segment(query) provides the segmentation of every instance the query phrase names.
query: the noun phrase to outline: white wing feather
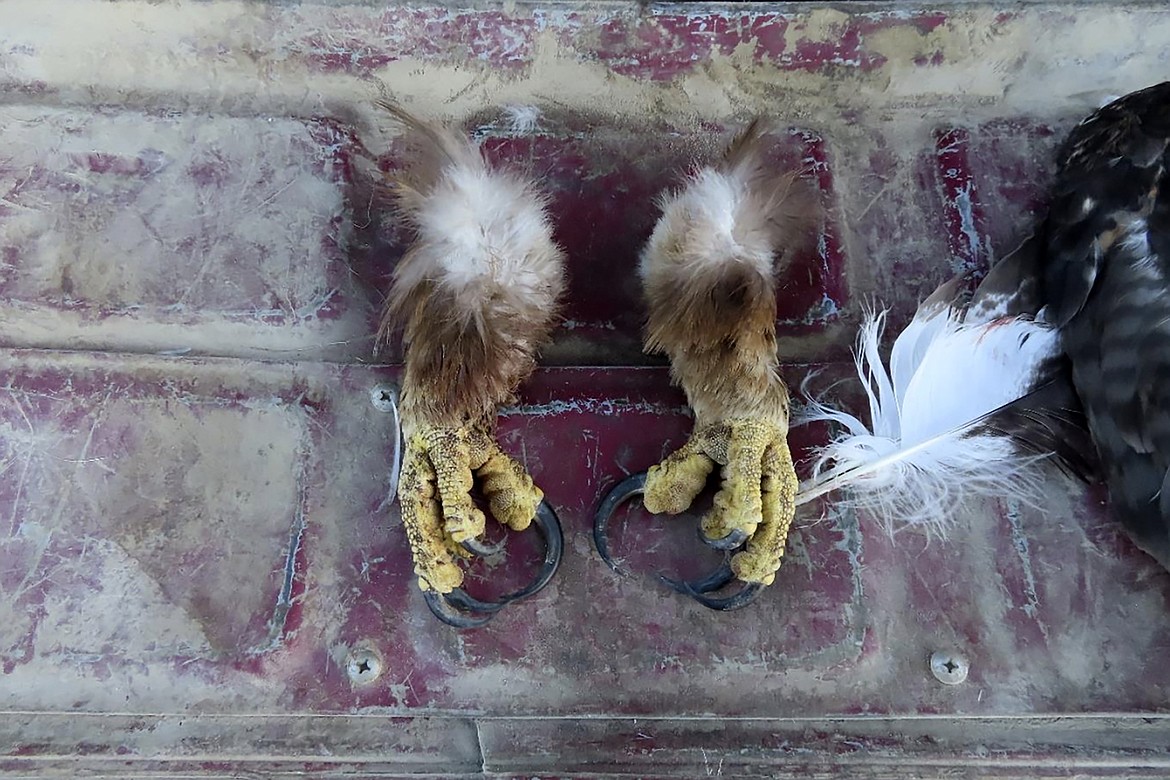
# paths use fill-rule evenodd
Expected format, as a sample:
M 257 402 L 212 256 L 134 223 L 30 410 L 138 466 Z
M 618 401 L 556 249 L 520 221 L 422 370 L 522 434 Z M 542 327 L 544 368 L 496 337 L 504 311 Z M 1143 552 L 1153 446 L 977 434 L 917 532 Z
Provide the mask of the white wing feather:
M 813 401 L 803 421 L 826 421 L 840 425 L 844 430 L 819 453 L 812 480 L 802 486 L 796 501 L 802 504 L 835 489 L 846 488 L 845 503 L 876 511 L 892 530 L 903 524 L 924 526 L 928 531 L 944 532 L 956 505 L 972 495 L 997 495 L 1035 503 L 1043 474 L 1039 467 L 1046 457 L 1020 451 L 1008 437 L 981 426 L 993 412 L 1034 390 L 1038 367 L 1059 349 L 1056 331 L 1027 317 L 1005 317 L 988 322 L 965 323 L 961 312 L 944 305 L 924 306 L 893 344 L 889 369 L 880 360 L 879 347 L 885 313 L 867 314 L 860 330 L 856 361 L 858 374 L 869 401 L 870 423 Z

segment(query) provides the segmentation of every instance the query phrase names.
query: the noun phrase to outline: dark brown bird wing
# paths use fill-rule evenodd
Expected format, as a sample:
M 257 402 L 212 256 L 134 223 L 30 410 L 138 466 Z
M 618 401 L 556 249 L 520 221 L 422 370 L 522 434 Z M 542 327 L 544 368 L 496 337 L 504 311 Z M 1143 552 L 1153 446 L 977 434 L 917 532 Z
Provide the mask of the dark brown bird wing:
M 1044 294 L 1049 318 L 1063 327 L 1062 341 L 1108 482 L 1113 512 L 1138 544 L 1170 569 L 1170 238 L 1170 86 L 1168 82 L 1126 96 L 1096 113 L 1075 129 L 1063 148 L 1052 206 L 1043 233 L 1045 243 Z

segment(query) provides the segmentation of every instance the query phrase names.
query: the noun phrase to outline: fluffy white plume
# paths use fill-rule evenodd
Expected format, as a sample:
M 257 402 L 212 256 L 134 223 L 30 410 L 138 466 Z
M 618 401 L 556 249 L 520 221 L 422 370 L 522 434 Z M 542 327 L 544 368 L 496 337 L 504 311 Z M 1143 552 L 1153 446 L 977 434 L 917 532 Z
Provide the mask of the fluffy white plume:
M 504 110 L 511 132 L 516 135 L 529 135 L 534 133 L 538 130 L 542 116 L 540 109 L 535 105 L 509 104 Z
M 876 511 L 892 532 L 902 525 L 919 525 L 933 532 L 944 532 L 957 504 L 972 495 L 993 495 L 1036 503 L 1048 455 L 1025 446 L 1010 433 L 994 424 L 992 415 L 1035 391 L 1059 346 L 1056 330 L 1026 315 L 1001 316 L 968 323 L 965 312 L 936 296 L 926 302 L 893 344 L 888 370 L 878 352 L 886 313 L 868 313 L 860 330 L 856 361 L 858 375 L 869 400 L 869 425 L 856 417 L 813 401 L 803 421 L 829 421 L 844 430 L 819 453 L 812 480 L 802 486 L 796 501 L 802 504 L 831 491 L 845 488 L 844 503 Z M 982 314 L 997 315 L 981 305 Z

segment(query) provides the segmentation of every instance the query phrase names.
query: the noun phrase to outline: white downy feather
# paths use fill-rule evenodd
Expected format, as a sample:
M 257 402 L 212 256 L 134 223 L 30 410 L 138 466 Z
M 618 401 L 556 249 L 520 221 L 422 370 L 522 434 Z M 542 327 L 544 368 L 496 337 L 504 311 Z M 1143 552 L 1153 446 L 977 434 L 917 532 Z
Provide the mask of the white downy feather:
M 894 342 L 888 370 L 879 357 L 879 345 L 886 313 L 868 313 L 861 328 L 856 359 L 858 374 L 869 399 L 870 423 L 813 401 L 803 421 L 829 421 L 845 430 L 820 451 L 813 478 L 799 488 L 798 505 L 834 490 L 845 489 L 844 503 L 876 511 L 891 532 L 904 525 L 922 526 L 929 532 L 944 533 L 957 504 L 974 495 L 994 495 L 1036 503 L 1046 457 L 1019 450 L 1008 437 L 979 426 L 991 413 L 1034 391 L 1038 366 L 1058 350 L 1057 331 L 1028 317 L 1016 316 L 966 323 L 964 312 L 948 305 L 927 302 Z

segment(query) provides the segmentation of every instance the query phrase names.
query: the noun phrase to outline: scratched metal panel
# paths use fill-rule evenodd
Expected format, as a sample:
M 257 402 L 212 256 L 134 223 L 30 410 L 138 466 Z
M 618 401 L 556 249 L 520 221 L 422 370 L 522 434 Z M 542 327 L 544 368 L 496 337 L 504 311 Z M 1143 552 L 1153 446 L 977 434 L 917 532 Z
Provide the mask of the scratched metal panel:
M 1113 718 L 1070 720 L 1023 718 L 1010 722 L 979 718 L 957 721 L 932 718 L 903 720 L 876 717 L 863 719 L 717 721 L 664 719 L 576 720 L 534 722 L 504 719 L 483 725 L 489 770 L 515 775 L 544 771 L 553 772 L 623 773 L 628 777 L 688 777 L 859 778 L 866 780 L 888 780 L 949 777 L 1014 778 L 1033 780 L 1052 777 L 1164 777 L 1170 763 L 1165 747 L 1165 721 Z M 1110 754 L 1110 760 L 1068 771 L 1078 754 L 1093 751 Z M 523 759 L 514 746 L 522 744 L 527 748 Z
M 619 517 L 614 548 L 633 575 L 622 579 L 597 560 L 588 537 L 591 511 L 608 486 L 682 442 L 690 422 L 661 365 L 640 354 L 636 254 L 654 221 L 653 195 L 678 182 L 692 158 L 754 112 L 777 118 L 776 160 L 807 165 L 829 213 L 824 235 L 786 274 L 780 298 L 781 352 L 787 363 L 829 363 L 821 387 L 842 376 L 860 307 L 876 298 L 904 322 L 921 294 L 955 271 L 977 271 L 1022 239 L 1040 210 L 1058 137 L 1101 99 L 1165 78 L 1170 10 L 1141 3 L 897 6 L 589 3 L 389 7 L 365 2 L 96 4 L 7 0 L 0 40 L 0 343 L 13 348 L 107 350 L 107 354 L 7 350 L 0 358 L 0 732 L 4 773 L 73 776 L 122 772 L 528 776 L 574 771 L 685 777 L 772 767 L 771 776 L 930 777 L 932 768 L 1000 777 L 1164 777 L 1169 673 L 1170 578 L 1136 550 L 1103 514 L 1099 496 L 1053 484 L 1048 516 L 1010 505 L 972 507 L 947 545 L 907 533 L 890 540 L 871 518 L 840 513 L 828 501 L 803 509 L 779 580 L 748 612 L 716 616 L 652 585 L 655 571 L 690 573 L 714 561 L 694 537 L 694 518 Z M 433 621 L 415 588 L 396 510 L 386 504 L 391 435 L 367 393 L 397 369 L 367 366 L 378 302 L 404 240 L 396 218 L 372 192 L 373 174 L 401 162 L 371 103 L 379 82 L 415 110 L 462 121 L 497 159 L 538 174 L 548 188 L 572 272 L 569 309 L 547 361 L 500 423 L 504 445 L 528 465 L 560 512 L 568 547 L 559 578 L 535 600 L 511 607 L 484 630 L 458 635 Z M 527 534 L 472 570 L 470 588 L 485 595 L 523 577 L 536 553 Z M 925 664 L 931 650 L 956 645 L 972 658 L 965 685 L 940 686 Z M 500 108 L 512 103 L 542 109 L 534 134 L 516 133 Z M 795 431 L 799 454 L 825 432 Z M 189 359 L 130 356 L 153 351 L 188 351 Z M 798 383 L 808 367 L 790 364 L 785 376 Z
M 1170 762 L 1164 747 L 1166 719 L 1110 717 L 1093 718 L 947 719 L 850 718 L 746 721 L 699 719 L 611 718 L 531 718 L 373 717 L 359 715 L 238 717 L 203 714 L 97 715 L 74 713 L 50 716 L 23 715 L 0 719 L 0 739 L 23 744 L 20 758 L 0 759 L 0 771 L 36 768 L 40 777 L 206 775 L 221 770 L 262 777 L 332 777 L 350 775 L 388 777 L 629 778 L 755 777 L 884 780 L 923 780 L 942 777 L 972 777 L 1023 780 L 1046 778 L 1164 778 Z M 1078 760 L 1091 751 L 1107 759 Z
M 716 57 L 731 55 L 741 44 L 751 44 L 753 57 L 767 61 L 783 71 L 819 71 L 829 63 L 864 72 L 881 67 L 886 55 L 867 46 L 866 37 L 884 29 L 908 23 L 927 33 L 947 21 L 942 13 L 920 13 L 909 16 L 886 12 L 839 18 L 831 29 L 818 28 L 801 11 L 758 6 L 745 13 L 733 6 L 726 11 L 715 4 L 695 4 L 690 8 L 663 6 L 649 26 L 634 4 L 568 4 L 534 5 L 532 14 L 428 7 L 363 10 L 307 7 L 302 18 L 319 24 L 324 18 L 346 31 L 344 37 L 322 35 L 310 25 L 289 42 L 289 47 L 309 68 L 354 74 L 372 73 L 389 64 L 418 57 L 440 62 L 482 61 L 501 71 L 522 70 L 538 62 L 542 34 L 552 34 L 560 43 L 570 45 L 578 58 L 602 62 L 611 74 L 662 82 L 702 67 Z M 352 25 L 359 18 L 369 27 Z
M 347 222 L 343 214 L 345 187 L 342 136 L 328 124 L 281 117 L 250 118 L 169 112 L 140 113 L 114 109 L 76 110 L 14 104 L 0 115 L 4 152 L 0 162 L 0 293 L 7 304 L 0 314 L 0 340 L 11 345 L 144 350 L 184 350 L 222 354 L 295 354 L 322 342 L 345 340 L 357 333 L 361 353 L 369 352 L 372 308 L 364 298 L 355 301 L 350 271 L 340 245 Z
M 345 568 L 363 574 L 340 638 L 349 645 L 382 647 L 388 682 L 355 692 L 362 706 L 480 708 L 488 701 L 497 712 L 752 713 L 796 706 L 772 702 L 757 674 L 777 674 L 774 684 L 847 669 L 861 656 L 866 619 L 858 560 L 860 542 L 854 519 L 834 516 L 820 523 L 812 516 L 794 532 L 788 562 L 774 588 L 755 613 L 713 618 L 705 609 L 673 595 L 653 581 L 657 571 L 694 576 L 717 566 L 720 559 L 696 539 L 697 515 L 654 520 L 637 511 L 615 520 L 614 549 L 632 575 L 617 577 L 598 558 L 590 542 L 592 511 L 603 494 L 625 472 L 645 468 L 683 440 L 691 424 L 679 393 L 668 389 L 664 370 L 549 369 L 529 384 L 523 404 L 504 416 L 501 439 L 507 449 L 521 456 L 559 513 L 566 530 L 567 554 L 556 580 L 536 602 L 499 614 L 491 629 L 461 634 L 435 629 L 425 611 L 418 622 L 401 616 L 420 614 L 401 532 L 392 521 L 387 535 L 375 532 L 386 520 L 370 517 L 370 537 L 382 540 Z M 469 589 L 477 595 L 498 594 L 516 586 L 534 567 L 531 549 L 510 546 L 504 561 L 486 561 L 472 568 Z M 355 694 L 343 679 L 315 691 L 333 706 L 347 705 Z
M 633 575 L 622 579 L 603 565 L 590 548 L 590 516 L 599 496 L 625 471 L 644 468 L 682 440 L 690 422 L 663 369 L 546 369 L 528 385 L 522 404 L 504 415 L 500 439 L 542 483 L 566 526 L 568 554 L 556 582 L 537 599 L 505 611 L 487 630 L 453 633 L 430 618 L 412 582 L 408 555 L 394 509 L 384 507 L 389 444 L 384 415 L 372 408 L 368 390 L 393 374 L 372 368 L 17 352 L 4 355 L 3 460 L 6 475 L 0 513 L 9 523 L 3 547 L 8 615 L 3 628 L 5 701 L 10 708 L 153 711 L 196 694 L 201 709 L 220 712 L 343 711 L 358 705 L 407 712 L 711 714 L 764 717 L 873 713 L 1008 713 L 1157 710 L 1170 690 L 1170 673 L 1146 661 L 1167 652 L 1165 578 L 1125 543 L 1115 527 L 1070 502 L 1067 519 L 988 508 L 963 518 L 953 543 L 931 545 L 911 534 L 888 540 L 875 524 L 819 506 L 803 511 L 778 583 L 749 611 L 717 616 L 654 585 L 648 574 L 713 564 L 694 536 L 694 518 L 651 519 L 636 511 L 621 519 L 614 549 Z M 471 589 L 484 594 L 522 576 L 532 553 L 521 536 L 501 560 L 487 560 L 472 571 Z M 936 684 L 922 660 L 938 646 L 960 646 L 973 656 L 970 684 L 953 688 Z M 358 685 L 347 671 L 349 654 L 364 648 L 381 660 L 378 680 Z M 1131 652 L 1120 654 L 1090 637 L 1123 630 Z M 797 430 L 797 454 L 820 434 Z M 69 686 L 45 685 L 47 671 Z M 144 689 L 138 670 L 153 670 Z
M 51 346 L 64 341 L 76 347 L 266 356 L 327 354 L 353 359 L 370 353 L 379 289 L 388 284 L 388 259 L 401 255 L 407 237 L 393 214 L 343 214 L 343 202 L 355 187 L 382 206 L 387 202 L 363 179 L 355 183 L 348 162 L 358 152 L 355 138 L 332 122 L 267 121 L 226 116 L 165 116 L 69 112 L 17 105 L 0 128 L 10 140 L 0 174 L 10 190 L 0 211 L 4 226 L 0 288 L 9 306 L 0 316 L 0 338 L 17 346 Z M 711 142 L 727 129 L 713 124 L 703 133 L 677 137 L 666 147 L 648 146 L 631 132 L 593 133 L 584 141 L 572 125 L 556 135 L 516 138 L 481 128 L 488 154 L 499 163 L 538 174 L 556 213 L 571 216 L 558 226 L 557 237 L 569 251 L 573 292 L 547 359 L 561 364 L 641 363 L 641 293 L 633 264 L 656 219 L 656 195 L 683 180 L 692 154 L 711 154 Z M 832 208 L 825 226 L 795 257 L 779 284 L 779 318 L 789 339 L 820 332 L 849 304 L 839 226 Z M 783 129 L 771 155 L 779 167 L 803 170 L 827 207 L 835 198 L 826 140 L 810 130 Z M 339 242 L 352 231 L 373 245 L 354 264 L 342 255 Z M 381 167 L 395 167 L 402 160 L 390 155 Z M 393 345 L 384 357 L 399 357 Z
M 0 662 L 5 673 L 53 658 L 93 673 L 113 663 L 259 657 L 280 643 L 292 602 L 304 587 L 295 582 L 295 563 L 304 529 L 310 472 L 321 467 L 313 460 L 314 412 L 293 386 L 265 396 L 253 382 L 224 386 L 193 377 L 131 369 L 114 361 L 51 360 L 5 355 L 0 413 L 0 498 L 6 529 L 2 544 L 4 607 Z M 57 698 L 44 691 L 25 706 Z
M 181 715 L 145 714 L 24 713 L 0 719 L 0 740 L 16 748 L 0 759 L 0 772 L 18 772 L 36 766 L 40 776 L 156 776 L 164 774 L 213 774 L 231 767 L 255 777 L 300 776 L 362 770 L 378 776 L 418 775 L 426 772 L 452 776 L 477 776 L 482 764 L 474 722 L 465 719 L 416 717 L 298 717 L 294 716 L 246 717 L 189 712 Z

